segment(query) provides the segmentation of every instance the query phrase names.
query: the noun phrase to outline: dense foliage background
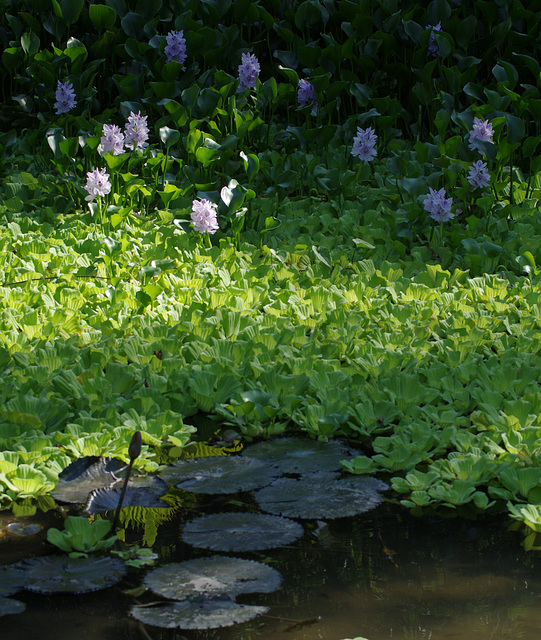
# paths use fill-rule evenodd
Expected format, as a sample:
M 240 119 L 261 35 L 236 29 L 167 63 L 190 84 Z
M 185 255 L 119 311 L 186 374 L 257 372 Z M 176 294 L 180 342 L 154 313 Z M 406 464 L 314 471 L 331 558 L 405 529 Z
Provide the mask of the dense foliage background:
M 132 431 L 141 429 L 145 447 L 139 463 L 149 469 L 180 456 L 190 440 L 206 437 L 201 425 L 214 420 L 212 431 L 228 426 L 247 439 L 300 430 L 315 438 L 344 437 L 359 442 L 368 455 L 343 463 L 348 472 L 388 472 L 399 498 L 409 507 L 503 509 L 530 527 L 529 547 L 541 529 L 540 302 L 541 90 L 540 66 L 541 16 L 534 2 L 433 0 L 425 9 L 416 2 L 385 0 L 230 1 L 108 0 L 102 4 L 77 0 L 0 0 L 1 77 L 0 332 L 0 504 L 23 514 L 55 505 L 49 494 L 62 468 L 81 455 L 110 455 L 126 459 Z M 149 147 L 116 154 L 98 152 L 104 125 L 124 126 L 131 113 L 145 115 L 150 129 Z M 202 235 L 189 224 L 195 199 L 206 199 L 216 205 L 220 231 Z M 431 188 L 452 197 L 452 219 L 437 224 L 423 206 Z M 371 127 L 377 136 L 376 159 L 365 163 L 351 153 L 356 132 Z M 255 88 L 239 91 L 238 67 L 245 53 L 254 54 L 261 65 Z M 107 170 L 111 192 L 88 204 L 85 179 L 94 169 Z M 186 62 L 166 62 L 166 35 L 182 29 L 186 45 Z M 63 114 L 54 107 L 58 83 L 70 82 L 78 104 Z M 471 149 L 469 136 L 476 118 L 492 125 L 493 139 Z M 484 160 L 491 182 L 475 190 L 468 179 L 471 165 Z M 312 83 L 318 103 L 299 106 L 297 93 L 301 79 Z

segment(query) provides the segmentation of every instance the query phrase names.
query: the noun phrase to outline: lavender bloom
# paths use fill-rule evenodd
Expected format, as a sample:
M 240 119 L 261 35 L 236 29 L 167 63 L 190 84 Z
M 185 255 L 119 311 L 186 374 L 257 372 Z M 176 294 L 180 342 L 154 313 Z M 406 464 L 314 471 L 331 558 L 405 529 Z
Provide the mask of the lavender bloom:
M 299 82 L 297 97 L 298 103 L 300 108 L 302 108 L 309 104 L 313 105 L 312 106 L 311 115 L 315 116 L 317 113 L 318 106 L 316 94 L 313 85 L 309 82 L 303 79 L 302 78 Z
M 128 147 L 142 151 L 148 146 L 147 142 L 149 134 L 149 130 L 147 124 L 147 116 L 141 116 L 139 111 L 137 115 L 131 111 L 125 129 L 125 133 L 124 144 Z
M 184 63 L 187 57 L 186 50 L 186 42 L 184 37 L 183 30 L 179 31 L 173 31 L 175 30 L 169 32 L 165 39 L 167 43 L 164 52 L 167 57 L 167 62 L 175 61 L 180 64 Z
M 377 136 L 371 127 L 364 130 L 357 126 L 357 134 L 353 141 L 353 148 L 351 152 L 352 156 L 357 156 L 361 160 L 365 162 L 370 162 L 378 155 L 375 147 Z
M 450 210 L 453 203 L 452 198 L 445 198 L 445 191 L 443 188 L 437 191 L 429 187 L 429 192 L 424 201 L 424 208 L 429 214 L 431 218 L 437 221 L 444 222 L 451 219 L 456 215 Z
M 260 71 L 260 66 L 258 60 L 254 54 L 243 53 L 241 56 L 241 63 L 238 67 L 240 82 L 237 92 L 241 92 L 248 88 L 252 89 L 256 89 L 256 81 Z
M 55 95 L 56 101 L 54 106 L 57 114 L 61 114 L 66 113 L 72 109 L 77 105 L 77 101 L 75 98 L 75 93 L 73 89 L 73 85 L 69 82 L 61 83 L 59 80 L 58 83 Z
M 472 188 L 475 189 L 488 187 L 490 182 L 490 175 L 488 171 L 487 164 L 479 159 L 477 162 L 470 166 L 467 179 Z
M 96 169 L 90 172 L 87 172 L 87 181 L 85 188 L 89 194 L 85 199 L 90 202 L 91 202 L 98 196 L 102 197 L 111 192 L 111 185 L 109 181 L 109 177 L 104 168 L 100 170 Z
M 474 118 L 474 121 L 472 129 L 469 133 L 469 149 L 473 150 L 477 149 L 481 155 L 486 156 L 485 152 L 475 144 L 476 140 L 486 141 L 491 143 L 493 142 L 492 138 L 494 131 L 491 123 L 487 120 L 483 120 L 479 118 Z
M 439 22 L 433 26 L 431 25 L 426 28 L 430 30 L 430 34 L 429 38 L 428 51 L 431 55 L 435 57 L 439 56 L 439 48 L 435 41 L 434 31 L 441 31 L 441 22 Z
M 213 235 L 219 228 L 217 220 L 217 205 L 206 199 L 200 200 L 193 200 L 191 218 L 194 228 L 202 234 L 206 232 Z
M 111 153 L 114 155 L 118 155 L 124 152 L 124 136 L 120 129 L 117 125 L 109 125 L 105 124 L 103 127 L 103 134 L 97 149 L 100 155 L 104 155 L 107 153 Z

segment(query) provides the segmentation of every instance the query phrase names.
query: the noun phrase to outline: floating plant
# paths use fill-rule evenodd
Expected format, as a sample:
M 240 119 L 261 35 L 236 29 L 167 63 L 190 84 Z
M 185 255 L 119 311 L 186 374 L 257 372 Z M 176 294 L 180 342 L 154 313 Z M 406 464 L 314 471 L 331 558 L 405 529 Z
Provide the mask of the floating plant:
M 53 497 L 61 502 L 72 503 L 85 503 L 90 493 L 94 490 L 101 488 L 110 488 L 120 484 L 127 467 L 121 460 L 92 456 L 80 458 L 73 462 L 58 475 L 58 483 L 52 493 Z
M 8 598 L 0 597 L 0 616 L 8 615 L 13 614 L 18 614 L 22 613 L 26 609 L 26 605 L 22 602 L 14 599 Z
M 177 602 L 160 603 L 152 606 L 136 605 L 131 608 L 130 613 L 133 617 L 143 623 L 158 627 L 165 628 L 194 629 L 202 630 L 229 626 L 247 621 L 268 611 L 268 607 L 239 604 L 227 597 L 215 598 L 208 598 L 200 596 Z
M 242 593 L 269 593 L 277 589 L 281 582 L 281 576 L 278 571 L 264 564 L 255 561 L 221 556 L 210 557 L 191 560 L 180 563 L 173 563 L 158 568 L 148 573 L 144 580 L 144 584 L 153 592 L 164 597 L 177 600 L 204 595 L 209 598 L 225 596 L 232 597 Z
M 330 519 L 351 516 L 371 510 L 378 506 L 382 500 L 380 492 L 388 488 L 386 484 L 372 477 L 341 478 L 338 473 L 326 472 L 307 474 L 300 478 L 280 478 L 271 485 L 256 492 L 255 497 L 262 509 L 271 513 L 302 519 Z
M 40 593 L 71 593 L 76 594 L 92 592 L 107 588 L 118 582 L 126 574 L 126 566 L 121 560 L 104 556 L 84 558 L 73 558 L 63 555 L 49 555 L 25 560 L 14 566 L 24 571 L 27 580 L 25 588 L 30 591 Z
M 247 457 L 233 456 L 218 456 L 183 460 L 161 470 L 159 476 L 167 481 L 180 481 L 175 485 L 183 491 L 212 494 L 219 494 L 236 493 L 242 491 L 249 491 L 263 487 L 282 475 L 277 467 L 262 460 Z
M 24 588 L 27 582 L 27 578 L 25 572 L 20 569 L 17 565 L 6 565 L 0 567 L 0 597 L 4 597 L 12 595 Z
M 184 527 L 182 538 L 184 542 L 196 547 L 220 551 L 241 552 L 274 548 L 286 545 L 302 537 L 304 530 L 300 524 L 292 520 L 271 515 L 235 512 L 215 514 L 198 518 L 188 523 Z
M 337 440 L 331 440 L 324 442 L 293 437 L 286 437 L 259 442 L 245 449 L 243 455 L 264 460 L 277 466 L 284 473 L 307 473 L 319 471 L 338 471 L 341 467 L 340 462 L 345 458 L 360 456 L 361 452 L 352 448 Z
M 159 499 L 167 492 L 167 485 L 158 478 L 154 478 L 149 477 L 143 479 L 147 486 L 133 487 L 128 486 L 124 494 L 122 504 L 123 507 L 137 506 L 156 508 L 170 508 L 169 504 Z M 94 514 L 117 509 L 122 492 L 122 487 L 110 488 L 112 489 L 102 488 L 91 492 L 85 505 L 84 511 L 89 514 Z M 138 480 L 133 477 L 132 481 Z

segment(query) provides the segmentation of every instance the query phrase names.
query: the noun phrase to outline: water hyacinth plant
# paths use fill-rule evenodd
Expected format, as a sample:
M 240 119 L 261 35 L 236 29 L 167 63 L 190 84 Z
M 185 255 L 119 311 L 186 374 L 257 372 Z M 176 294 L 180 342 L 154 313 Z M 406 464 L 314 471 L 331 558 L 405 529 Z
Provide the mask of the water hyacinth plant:
M 162 461 L 181 457 L 203 414 L 238 430 L 244 438 L 260 438 L 292 431 L 324 442 L 333 436 L 360 440 L 369 452 L 347 470 L 392 474 L 408 508 L 473 506 L 484 511 L 494 501 L 515 517 L 538 505 L 537 494 L 511 489 L 503 467 L 539 466 L 539 384 L 537 314 L 541 253 L 540 66 L 536 58 L 538 13 L 514 0 L 494 9 L 482 4 L 434 2 L 424 7 L 410 0 L 391 6 L 382 2 L 250 3 L 175 3 L 140 3 L 134 10 L 125 3 L 28 3 L 24 12 L 11 0 L 0 14 L 1 59 L 0 168 L 3 305 L 0 309 L 0 392 L 0 505 L 19 511 L 50 507 L 52 481 L 75 457 L 111 454 L 126 460 L 126 432 L 141 429 L 144 443 L 139 465 L 154 471 Z M 455 484 L 462 465 L 481 468 L 471 449 L 490 462 L 487 472 Z M 424 474 L 429 460 L 436 477 L 416 489 L 412 471 Z

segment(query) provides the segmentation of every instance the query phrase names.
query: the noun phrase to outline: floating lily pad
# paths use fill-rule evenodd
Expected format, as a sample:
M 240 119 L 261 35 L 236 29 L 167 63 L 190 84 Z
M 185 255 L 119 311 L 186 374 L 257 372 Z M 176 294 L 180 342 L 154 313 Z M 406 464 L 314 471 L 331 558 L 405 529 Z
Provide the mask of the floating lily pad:
M 126 566 L 120 559 L 107 557 L 71 558 L 67 556 L 43 556 L 25 560 L 17 565 L 25 571 L 27 579 L 26 589 L 37 593 L 87 593 L 107 588 L 118 582 L 126 574 Z
M 17 565 L 0 566 L 0 597 L 10 596 L 14 594 L 25 587 L 27 580 L 25 572 Z
M 225 595 L 233 597 L 241 593 L 269 593 L 277 589 L 281 582 L 281 576 L 279 572 L 264 564 L 249 560 L 219 556 L 208 557 L 162 566 L 148 573 L 144 580 L 144 584 L 155 593 L 171 599 L 180 600 L 201 595 L 209 597 L 219 597 Z
M 186 524 L 184 528 L 182 537 L 183 541 L 196 547 L 220 551 L 248 551 L 274 548 L 286 545 L 302 537 L 304 530 L 300 524 L 292 520 L 270 515 L 237 512 L 231 513 L 214 514 L 198 518 Z
M 340 478 L 339 474 L 329 472 L 308 474 L 299 478 L 280 478 L 271 485 L 256 492 L 255 497 L 262 509 L 271 513 L 302 519 L 318 519 L 323 520 L 351 516 L 371 510 L 378 506 L 383 501 L 379 492 L 388 487 L 383 482 L 371 477 Z
M 42 531 L 43 527 L 41 525 L 34 523 L 14 522 L 7 525 L 7 530 L 8 534 L 15 536 L 23 537 L 27 537 L 35 535 Z
M 84 503 L 92 491 L 101 488 L 110 488 L 122 482 L 123 473 L 127 467 L 121 460 L 92 456 L 78 459 L 65 468 L 59 475 L 58 482 L 52 493 L 53 497 L 61 502 L 72 503 Z
M 180 602 L 165 603 L 149 607 L 138 605 L 132 607 L 130 613 L 134 618 L 146 624 L 163 628 L 194 629 L 202 630 L 229 626 L 247 621 L 267 612 L 268 607 L 245 605 L 239 604 L 228 598 L 211 598 L 199 597 L 184 600 Z
M 20 614 L 25 610 L 26 606 L 23 602 L 14 599 L 8 598 L 0 597 L 0 616 L 3 616 L 13 614 Z
M 215 456 L 183 460 L 160 471 L 159 476 L 167 481 L 180 481 L 175 485 L 183 491 L 212 494 L 219 494 L 236 493 L 240 491 L 249 491 L 263 487 L 282 475 L 280 470 L 275 466 L 264 461 L 247 457 L 233 456 Z
M 338 471 L 341 467 L 340 463 L 344 458 L 355 457 L 362 455 L 360 451 L 354 449 L 337 440 L 331 440 L 323 442 L 301 438 L 289 437 L 291 438 L 279 438 L 260 442 L 244 449 L 243 455 L 264 460 L 279 467 L 283 473 L 309 473 L 319 471 Z
M 165 482 L 155 477 L 144 477 L 144 484 L 149 486 L 131 486 L 132 480 L 130 480 L 123 501 L 123 507 L 136 506 L 158 508 L 170 508 L 170 505 L 159 498 L 167 492 L 167 486 Z M 112 489 L 103 488 L 92 491 L 88 498 L 84 509 L 87 513 L 91 514 L 103 512 L 111 510 L 116 510 L 122 490 L 120 486 Z M 133 480 L 137 482 L 137 477 Z

